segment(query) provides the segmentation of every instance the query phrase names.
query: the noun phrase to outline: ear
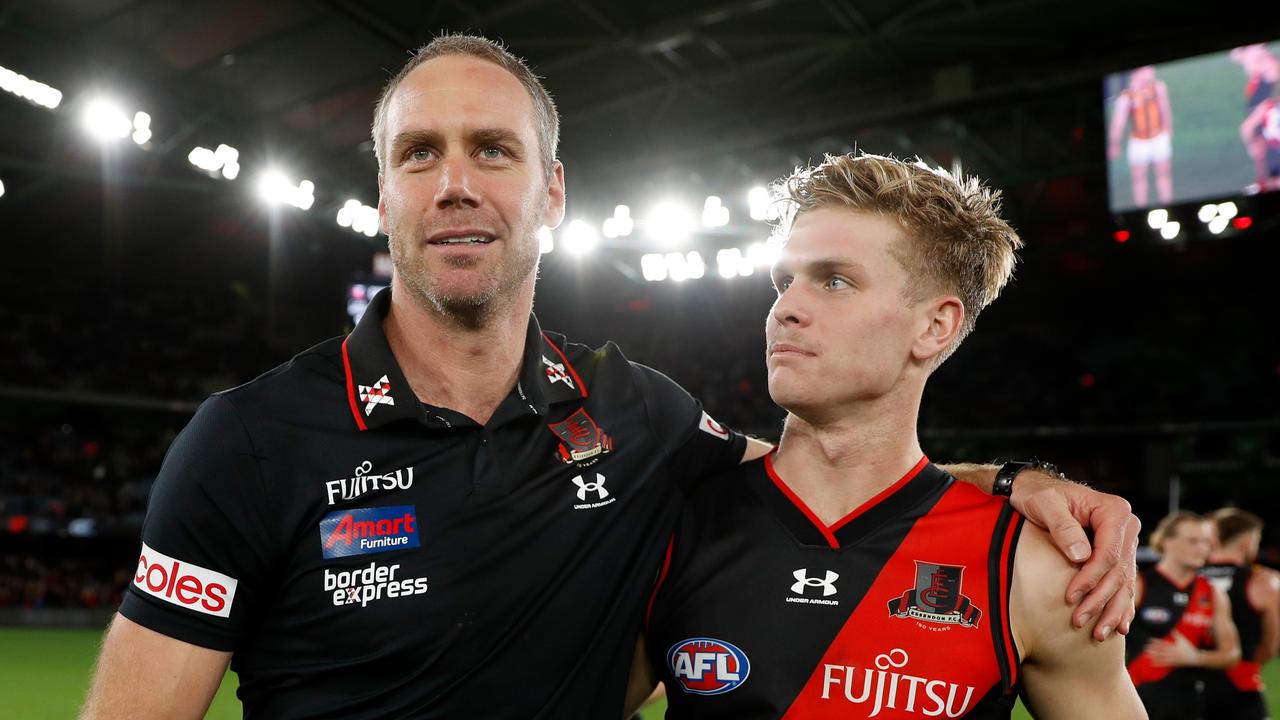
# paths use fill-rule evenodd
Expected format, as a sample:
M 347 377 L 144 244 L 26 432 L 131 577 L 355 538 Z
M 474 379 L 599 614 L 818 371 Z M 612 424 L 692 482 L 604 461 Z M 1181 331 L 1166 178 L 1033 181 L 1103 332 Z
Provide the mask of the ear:
M 389 233 L 385 203 L 383 195 L 383 173 L 379 171 L 377 179 L 379 198 L 378 204 L 379 222 L 379 229 L 381 233 L 389 237 Z
M 965 320 L 965 309 L 962 301 L 956 296 L 940 296 L 921 304 L 922 330 L 912 347 L 912 357 L 925 362 L 937 356 L 951 346 L 959 336 Z
M 566 199 L 564 172 L 563 164 L 558 160 L 553 163 L 551 176 L 548 188 L 548 196 L 549 200 L 545 211 L 542 224 L 551 229 L 558 227 L 563 221 L 565 215 Z

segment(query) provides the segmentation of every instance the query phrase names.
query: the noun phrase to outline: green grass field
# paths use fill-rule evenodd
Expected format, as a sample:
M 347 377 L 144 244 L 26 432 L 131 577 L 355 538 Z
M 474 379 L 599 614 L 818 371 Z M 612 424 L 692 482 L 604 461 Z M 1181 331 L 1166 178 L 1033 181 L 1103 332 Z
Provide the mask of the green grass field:
M 89 675 L 100 640 L 98 631 L 0 628 L 0 718 L 7 720 L 63 720 L 74 718 L 86 692 Z M 229 672 L 207 716 L 211 720 L 232 720 L 241 717 L 240 705 L 235 696 L 236 678 Z M 1280 718 L 1280 663 L 1272 662 L 1263 673 L 1270 690 L 1268 698 L 1272 715 Z M 665 703 L 646 709 L 645 720 L 661 719 Z M 1031 717 L 1019 706 L 1013 717 L 1020 720 Z

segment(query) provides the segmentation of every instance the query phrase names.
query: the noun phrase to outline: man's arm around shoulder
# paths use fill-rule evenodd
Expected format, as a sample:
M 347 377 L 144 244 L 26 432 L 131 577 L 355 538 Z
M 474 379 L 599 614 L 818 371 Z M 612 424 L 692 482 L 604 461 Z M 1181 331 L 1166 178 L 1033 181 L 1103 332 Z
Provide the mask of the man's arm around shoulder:
M 1025 523 L 1018 543 L 1010 601 L 1010 614 L 1015 641 L 1023 661 L 1020 668 L 1025 688 L 1025 700 L 1036 717 L 1048 720 L 1089 717 L 1105 717 L 1117 720 L 1143 719 L 1147 716 L 1125 667 L 1123 639 L 1115 634 L 1103 642 L 1095 641 L 1087 630 L 1076 628 L 1072 622 L 1072 608 L 1062 603 L 1061 598 L 1077 569 L 1057 550 L 1046 531 Z
M 176 720 L 203 718 L 220 684 L 232 654 L 196 646 L 156 632 L 117 614 L 107 631 L 86 702 L 80 720 Z

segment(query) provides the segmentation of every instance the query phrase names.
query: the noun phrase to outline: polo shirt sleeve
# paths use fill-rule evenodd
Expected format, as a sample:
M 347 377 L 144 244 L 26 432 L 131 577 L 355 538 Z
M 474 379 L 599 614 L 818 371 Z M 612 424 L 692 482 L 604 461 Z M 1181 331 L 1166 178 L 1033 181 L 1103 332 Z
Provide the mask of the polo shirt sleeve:
M 687 489 L 703 478 L 732 468 L 741 463 L 747 444 L 745 436 L 720 424 L 704 410 L 702 404 L 667 376 L 649 367 L 633 363 L 639 386 L 648 410 L 650 425 L 657 436 L 668 459 L 668 465 L 680 487 Z
M 135 574 L 126 591 L 119 613 L 150 629 L 188 643 L 223 651 L 234 650 L 266 592 L 272 534 L 266 521 L 270 506 L 250 435 L 232 403 L 226 396 L 214 396 L 202 404 L 188 426 L 179 434 L 168 451 L 152 489 L 142 530 L 142 547 Z

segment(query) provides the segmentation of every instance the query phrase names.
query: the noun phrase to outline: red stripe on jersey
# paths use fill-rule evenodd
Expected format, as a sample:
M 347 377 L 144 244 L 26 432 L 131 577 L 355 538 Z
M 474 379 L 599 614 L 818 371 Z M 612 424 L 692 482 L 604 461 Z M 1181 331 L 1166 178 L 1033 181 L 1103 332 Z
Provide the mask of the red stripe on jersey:
M 664 561 L 647 606 L 645 616 L 645 628 L 648 629 L 651 615 L 655 601 L 662 586 L 669 572 L 673 551 L 675 535 L 672 535 L 667 546 L 665 553 Z
M 981 623 L 990 622 L 991 589 L 988 574 L 996 528 L 1004 503 L 964 483 L 954 483 L 925 515 L 916 521 L 836 635 L 783 716 L 784 720 L 821 720 L 857 717 L 962 717 L 1003 681 L 992 632 Z M 913 603 L 922 595 L 937 601 L 933 586 L 921 586 L 920 571 L 929 566 L 960 571 L 950 575 L 954 599 L 969 610 L 978 609 L 977 621 L 968 625 L 928 612 L 927 601 L 920 601 L 915 614 L 895 614 L 892 608 L 910 591 Z
M 1008 688 L 1016 687 L 1018 680 L 1018 670 L 1019 660 L 1016 645 L 1013 638 L 1011 618 L 1009 610 L 1012 579 L 1012 559 L 1018 535 L 1019 516 L 1015 515 L 1003 539 L 999 565 L 1001 576 L 998 581 L 1000 589 L 998 601 L 1000 605 L 1003 620 L 1001 630 L 1003 645 L 1001 651 L 1005 654 L 1009 667 Z
M 908 472 L 892 485 L 879 493 L 830 526 L 830 531 L 834 533 L 844 526 L 900 489 L 918 475 L 921 470 L 928 465 L 929 459 L 925 455 Z
M 799 496 L 795 494 L 777 474 L 773 465 L 773 459 L 776 449 L 765 456 L 765 466 L 768 476 L 778 488 L 810 521 L 819 531 L 827 541 L 828 545 L 834 549 L 839 549 L 839 544 L 830 528 L 827 527 Z
M 353 381 L 350 362 L 348 352 L 348 344 L 350 337 L 349 335 L 343 342 L 341 347 L 345 374 L 347 398 L 350 408 L 359 430 L 364 431 L 368 429 L 359 411 L 356 396 L 356 389 Z
M 588 397 L 588 392 L 587 388 L 572 365 L 567 359 L 565 355 L 544 332 L 543 337 L 564 363 L 566 367 L 576 383 L 584 399 Z

